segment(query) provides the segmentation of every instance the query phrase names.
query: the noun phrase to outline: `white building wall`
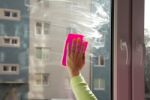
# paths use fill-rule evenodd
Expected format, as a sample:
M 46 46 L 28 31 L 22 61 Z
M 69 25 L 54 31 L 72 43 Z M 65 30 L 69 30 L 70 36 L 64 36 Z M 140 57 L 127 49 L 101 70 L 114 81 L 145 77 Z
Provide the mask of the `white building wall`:
M 28 95 L 30 99 L 42 99 L 63 98 L 68 98 L 72 97 L 71 89 L 69 83 L 69 78 L 67 70 L 62 67 L 61 62 L 62 53 L 63 53 L 64 42 L 67 35 L 67 27 L 81 27 L 78 29 L 82 32 L 83 32 L 87 29 L 81 25 L 78 26 L 78 23 L 88 21 L 83 16 L 78 13 L 81 12 L 81 9 L 76 11 L 78 11 L 76 17 L 75 14 L 75 10 L 70 10 L 76 8 L 71 7 L 71 4 L 82 7 L 85 7 L 85 10 L 83 12 L 87 14 L 87 16 L 90 16 L 91 1 L 89 0 L 76 0 L 60 1 L 50 0 L 49 3 L 49 8 L 46 8 L 37 3 L 37 1 L 41 1 L 39 0 L 30 0 L 29 11 L 30 9 L 30 54 L 29 59 L 30 57 L 29 76 L 29 95 Z M 50 22 L 50 33 L 47 35 L 37 35 L 35 32 L 35 24 L 37 21 Z M 35 54 L 35 47 L 37 47 L 38 46 L 46 47 L 50 49 L 50 52 L 48 60 L 44 62 L 40 62 L 42 61 L 36 59 Z M 41 85 L 36 85 L 34 82 L 34 73 L 49 73 L 50 77 L 49 78 L 49 84 L 45 86 Z M 88 55 L 87 55 L 85 68 L 83 70 L 83 74 L 87 82 L 89 83 L 90 79 L 90 60 Z M 89 53 L 89 48 L 88 51 Z

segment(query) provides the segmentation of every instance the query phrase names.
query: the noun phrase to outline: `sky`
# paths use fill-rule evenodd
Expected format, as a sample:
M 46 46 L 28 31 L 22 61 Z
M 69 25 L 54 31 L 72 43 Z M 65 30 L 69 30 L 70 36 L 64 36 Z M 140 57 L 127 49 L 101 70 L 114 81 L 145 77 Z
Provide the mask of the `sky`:
M 145 28 L 149 30 L 150 32 L 150 0 L 145 0 Z

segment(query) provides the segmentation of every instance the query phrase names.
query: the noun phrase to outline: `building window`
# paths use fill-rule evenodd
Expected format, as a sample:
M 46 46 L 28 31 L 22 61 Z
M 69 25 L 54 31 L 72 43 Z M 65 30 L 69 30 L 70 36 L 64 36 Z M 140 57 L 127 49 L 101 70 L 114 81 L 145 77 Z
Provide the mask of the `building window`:
M 49 73 L 36 73 L 35 76 L 35 83 L 38 85 L 48 85 L 49 81 Z
M 1 37 L 0 40 L 1 38 L 3 42 L 2 43 L 0 46 L 7 47 L 20 47 L 20 38 L 18 37 L 6 36 L 8 37 Z
M 42 60 L 48 60 L 50 53 L 50 49 L 45 47 L 36 47 L 36 58 Z
M 104 67 L 105 63 L 105 61 L 104 56 L 100 55 L 101 56 L 94 57 L 93 59 L 95 63 L 93 63 L 97 66 L 96 67 L 98 66 L 99 67 Z
M 0 63 L 1 67 L 0 73 L 1 72 L 0 74 L 19 74 L 19 65 L 17 64 L 1 64 Z
M 20 20 L 21 16 L 20 14 L 20 10 L 10 9 L 4 9 L 0 8 L 0 12 L 3 12 L 1 13 L 0 13 L 0 17 L 1 19 L 12 20 Z
M 38 86 L 39 85 L 43 83 L 40 81 L 42 81 L 41 78 L 41 73 L 36 73 L 35 78 L 35 82 Z
M 41 83 L 45 84 L 48 84 L 49 78 L 49 74 L 48 73 L 44 73 L 42 76 L 42 80 L 43 82 Z
M 50 33 L 50 23 L 44 22 L 36 22 L 36 31 L 35 29 L 36 34 L 41 35 L 45 35 Z
M 105 90 L 105 80 L 101 79 L 95 79 L 94 82 L 94 90 Z
M 37 47 L 36 50 L 36 58 L 41 59 L 42 59 L 42 48 L 41 47 Z

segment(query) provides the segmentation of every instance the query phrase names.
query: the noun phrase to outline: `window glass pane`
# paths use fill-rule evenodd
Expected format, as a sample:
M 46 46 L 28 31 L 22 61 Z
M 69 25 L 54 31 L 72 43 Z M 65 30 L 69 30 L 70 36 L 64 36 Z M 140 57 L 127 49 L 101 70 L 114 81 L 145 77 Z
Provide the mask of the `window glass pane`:
M 37 22 L 36 25 L 36 34 L 42 34 L 42 23 L 41 22 Z
M 10 17 L 10 11 L 4 11 L 4 16 Z
M 41 47 L 36 47 L 36 58 L 40 59 L 41 60 L 48 60 L 48 59 L 50 55 L 49 56 L 50 52 L 50 49 L 49 48 Z
M 11 83 L 7 84 L 0 84 L 0 96 L 0 100 L 6 100 L 1 97 L 6 96 L 8 90 L 11 88 L 15 87 L 18 92 L 17 96 L 23 100 L 76 100 L 71 88 L 70 77 L 68 72 L 61 63 L 65 43 L 68 33 L 72 33 L 77 34 L 84 35 L 84 40 L 88 42 L 88 46 L 85 55 L 86 61 L 81 73 L 93 93 L 94 93 L 98 100 L 111 100 L 111 69 L 111 48 L 112 50 L 111 43 L 112 38 L 111 29 L 111 0 L 0 0 L 0 11 L 2 8 L 2 15 L 6 20 L 0 19 L 0 41 L 2 41 L 2 45 L 0 42 L 0 53 L 4 53 L 5 57 L 1 56 L 0 62 L 0 66 L 10 64 L 9 69 L 5 67 L 0 68 L 0 82 L 4 83 L 9 82 Z M 6 75 L 2 74 L 9 70 L 10 72 Z M 15 19 L 19 17 L 19 20 Z M 15 72 L 20 74 L 14 74 Z
M 17 39 L 12 39 L 12 44 L 17 44 Z
M 43 73 L 42 76 L 42 82 L 44 85 L 48 85 L 49 79 L 49 74 L 47 73 Z
M 144 38 L 145 44 L 145 100 L 150 100 L 150 19 L 149 21 L 150 16 L 149 9 L 150 9 L 149 4 L 150 6 L 150 1 L 149 0 L 145 0 L 145 27 L 144 32 L 145 30 L 144 35 L 145 40 Z
M 94 65 L 98 65 L 98 61 L 99 57 L 96 56 L 92 58 L 94 63 Z
M 4 64 L 3 69 L 3 71 L 9 71 L 9 66 L 5 66 Z
M 95 79 L 94 82 L 94 90 L 104 90 L 105 88 L 105 80 L 101 79 Z
M 41 73 L 36 73 L 35 76 L 35 82 L 38 86 L 39 85 L 42 83 L 42 78 Z
M 12 66 L 11 69 L 11 71 L 16 71 L 17 69 L 17 67 L 16 66 Z
M 42 59 L 42 48 L 38 47 L 36 49 L 36 58 L 41 59 Z
M 9 44 L 10 43 L 10 39 L 8 38 L 4 38 L 4 43 Z
M 50 30 L 49 32 L 50 28 L 50 24 L 48 23 L 44 23 L 44 34 L 49 34 Z
M 35 79 L 34 80 L 37 85 L 43 85 L 41 86 L 48 85 L 49 81 L 49 73 L 36 73 L 35 75 Z
M 18 17 L 18 13 L 16 12 L 12 12 L 12 17 Z
M 42 52 L 42 56 L 43 60 L 48 60 L 48 59 L 50 55 L 50 50 L 47 48 L 43 48 Z

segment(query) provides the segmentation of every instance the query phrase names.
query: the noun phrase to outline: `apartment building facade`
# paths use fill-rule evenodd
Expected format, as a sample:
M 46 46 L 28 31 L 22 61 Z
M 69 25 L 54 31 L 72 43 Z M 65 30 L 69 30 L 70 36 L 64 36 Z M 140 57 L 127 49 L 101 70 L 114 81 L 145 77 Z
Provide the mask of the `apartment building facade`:
M 0 100 L 22 100 L 26 99 L 26 97 L 28 89 L 28 65 L 29 67 L 28 58 L 29 38 L 29 20 L 28 18 L 29 14 L 27 8 L 24 4 L 24 0 L 12 0 L 14 1 L 6 0 L 0 0 Z

